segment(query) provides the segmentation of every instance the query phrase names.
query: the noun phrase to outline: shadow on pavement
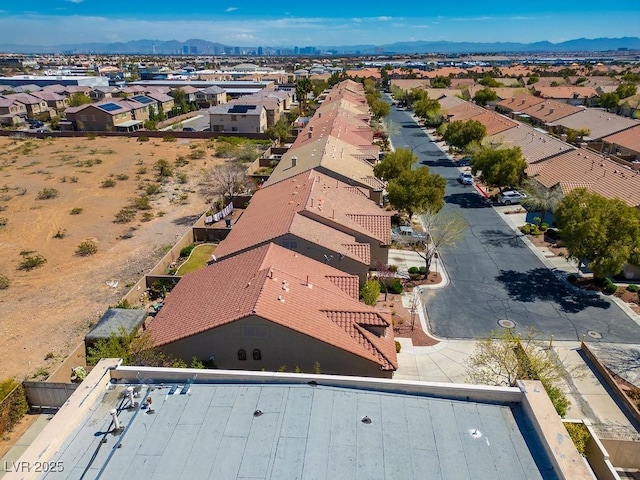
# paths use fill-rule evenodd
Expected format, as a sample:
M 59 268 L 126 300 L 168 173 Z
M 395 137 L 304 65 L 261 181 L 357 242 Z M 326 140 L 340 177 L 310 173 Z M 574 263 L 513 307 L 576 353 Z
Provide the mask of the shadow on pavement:
M 552 301 L 559 305 L 562 311 L 570 313 L 577 313 L 589 307 L 607 309 L 611 306 L 610 302 L 602 298 L 594 292 L 584 291 L 570 287 L 561 282 L 551 271 L 545 268 L 538 268 L 525 272 L 521 272 L 510 270 L 504 270 L 496 277 L 497 281 L 503 284 L 509 296 L 516 301 L 531 303 L 538 301 Z
M 463 208 L 487 208 L 491 206 L 489 202 L 483 197 L 479 195 L 474 191 L 470 191 L 465 193 L 459 193 L 447 195 L 444 199 L 446 203 L 457 205 Z M 470 190 L 473 187 L 469 186 Z
M 525 248 L 525 244 L 520 239 L 520 235 L 495 229 L 496 230 L 485 230 L 480 232 L 483 242 L 494 247 L 504 247 L 506 246 L 516 248 Z

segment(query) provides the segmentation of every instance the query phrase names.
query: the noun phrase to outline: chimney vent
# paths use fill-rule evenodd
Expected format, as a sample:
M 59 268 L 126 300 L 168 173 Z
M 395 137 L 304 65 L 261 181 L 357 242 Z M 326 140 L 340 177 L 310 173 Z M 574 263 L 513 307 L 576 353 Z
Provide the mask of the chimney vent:
M 296 167 L 297 166 L 297 162 L 298 158 L 297 156 L 293 156 L 291 159 L 291 165 L 292 167 Z

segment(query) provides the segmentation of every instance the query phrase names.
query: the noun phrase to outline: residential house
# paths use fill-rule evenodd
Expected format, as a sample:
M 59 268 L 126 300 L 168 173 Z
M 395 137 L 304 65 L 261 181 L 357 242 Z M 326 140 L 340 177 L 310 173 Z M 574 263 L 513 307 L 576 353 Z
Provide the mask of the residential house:
M 391 230 L 390 215 L 369 199 L 367 190 L 346 184 L 314 170 L 310 170 L 258 190 L 254 195 L 245 212 L 233 227 L 226 239 L 216 248 L 216 256 L 220 258 L 243 251 L 268 242 L 273 242 L 351 274 L 359 275 L 361 286 L 366 279 L 367 272 L 380 264 L 387 265 Z
M 485 109 L 469 102 L 465 102 L 447 110 L 446 117 L 449 122 L 458 121 L 468 121 L 472 120 L 477 121 L 484 125 L 486 129 L 487 135 L 493 135 L 515 127 L 517 123 L 510 119 L 494 112 Z
M 310 372 L 319 364 L 324 373 L 390 378 L 398 366 L 390 313 L 377 310 L 360 302 L 358 277 L 346 274 L 335 268 L 274 244 L 268 244 L 245 252 L 219 260 L 205 268 L 184 276 L 166 299 L 163 307 L 147 329 L 153 344 L 168 355 L 190 361 L 194 356 L 204 361 L 214 359 L 216 366 L 223 369 L 262 370 L 276 371 L 284 365 Z
M 89 93 L 89 97 L 94 101 L 98 102 L 102 101 L 106 99 L 117 97 L 120 91 L 117 87 L 94 87 Z
M 0 124 L 9 126 L 18 125 L 24 122 L 24 119 L 27 115 L 27 109 L 26 105 L 15 99 L 0 97 Z
M 93 104 L 89 104 L 76 107 L 70 107 L 65 110 L 66 120 L 72 122 L 75 130 L 86 131 L 133 131 L 142 128 L 144 121 L 134 118 L 133 111 L 134 109 L 130 102 L 118 101 L 106 101 Z
M 591 87 L 571 86 L 543 87 L 536 84 L 533 88 L 534 95 L 546 99 L 551 99 L 571 105 L 592 106 L 597 103 L 599 95 L 595 88 Z
M 640 125 L 635 127 L 625 130 L 603 138 L 602 152 L 606 154 L 611 155 L 631 163 L 634 169 L 640 170 Z
M 623 117 L 598 109 L 588 109 L 588 108 L 560 119 L 555 122 L 556 126 L 553 131 L 558 134 L 566 133 L 569 130 L 585 130 L 589 133 L 584 136 L 584 141 L 589 142 L 597 141 L 605 137 L 624 130 L 640 125 L 638 121 Z
M 49 116 L 50 110 L 47 101 L 27 93 L 15 93 L 13 94 L 8 94 L 2 95 L 3 98 L 20 102 L 26 106 L 27 116 L 31 118 L 41 115 Z
M 200 89 L 195 92 L 195 100 L 199 108 L 204 108 L 216 106 L 221 105 L 227 103 L 227 95 L 225 89 L 224 89 L 215 85 Z
M 573 151 L 575 147 L 539 129 L 536 129 L 526 124 L 518 123 L 515 128 L 511 128 L 488 136 L 483 143 L 496 148 L 511 148 L 518 147 L 521 149 L 523 157 L 528 164 L 536 163 L 559 155 L 566 152 Z
M 544 127 L 548 129 L 552 129 L 556 126 L 555 122 L 564 117 L 580 112 L 583 108 L 552 100 L 544 100 L 542 102 L 521 110 L 521 112 L 516 118 L 521 120 L 525 120 L 535 126 Z
M 255 133 L 264 133 L 267 128 L 267 117 L 266 110 L 263 105 L 248 105 L 222 104 L 209 109 L 211 131 L 216 132 Z
M 190 85 L 185 85 L 185 86 L 172 89 L 169 95 L 175 96 L 171 93 L 176 90 L 180 90 L 184 93 L 186 102 L 189 103 L 197 103 L 197 95 L 198 89 Z M 213 106 L 208 104 L 207 104 L 207 106 Z
M 495 108 L 497 112 L 505 114 L 516 119 L 522 116 L 527 117 L 522 112 L 530 107 L 544 102 L 544 99 L 527 94 L 526 94 L 508 98 L 498 103 Z
M 55 116 L 65 110 L 68 106 L 68 99 L 66 96 L 53 92 L 42 91 L 32 92 L 32 95 L 46 101 L 49 108 L 50 108 L 51 116 Z
M 174 98 L 167 94 L 159 92 L 149 91 L 146 95 L 146 97 L 150 98 L 156 102 L 149 106 L 154 109 L 155 113 L 162 112 L 166 115 L 174 109 L 175 103 Z

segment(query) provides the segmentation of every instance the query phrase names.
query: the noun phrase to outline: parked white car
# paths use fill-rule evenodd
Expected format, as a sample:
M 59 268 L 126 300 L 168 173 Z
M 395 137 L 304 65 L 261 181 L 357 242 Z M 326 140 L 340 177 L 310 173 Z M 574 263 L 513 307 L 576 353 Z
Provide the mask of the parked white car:
M 459 182 L 464 185 L 472 185 L 473 183 L 473 177 L 471 173 L 467 172 L 462 172 L 458 177 L 458 182 Z
M 408 226 L 400 226 L 393 229 L 391 236 L 392 240 L 400 242 L 411 243 L 425 242 L 428 236 L 424 233 L 415 231 L 412 227 Z
M 498 202 L 505 205 L 518 204 L 522 201 L 520 200 L 527 198 L 527 195 L 514 190 L 510 190 L 508 191 L 504 191 L 500 197 L 499 196 Z

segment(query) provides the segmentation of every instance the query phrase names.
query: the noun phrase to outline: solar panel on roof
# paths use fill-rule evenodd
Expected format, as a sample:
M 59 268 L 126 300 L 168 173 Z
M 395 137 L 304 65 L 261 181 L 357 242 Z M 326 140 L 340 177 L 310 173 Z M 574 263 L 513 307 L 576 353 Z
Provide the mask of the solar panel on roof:
M 106 103 L 108 104 L 99 105 L 99 109 L 100 108 L 108 112 L 111 112 L 122 108 L 123 107 L 115 103 Z
M 253 105 L 235 105 L 228 111 L 231 113 L 242 113 L 240 114 L 246 113 L 250 110 L 255 110 L 257 106 Z
M 133 96 L 132 99 L 139 103 L 146 104 L 148 104 L 154 102 L 154 100 L 150 98 L 143 95 L 135 95 L 137 96 Z

